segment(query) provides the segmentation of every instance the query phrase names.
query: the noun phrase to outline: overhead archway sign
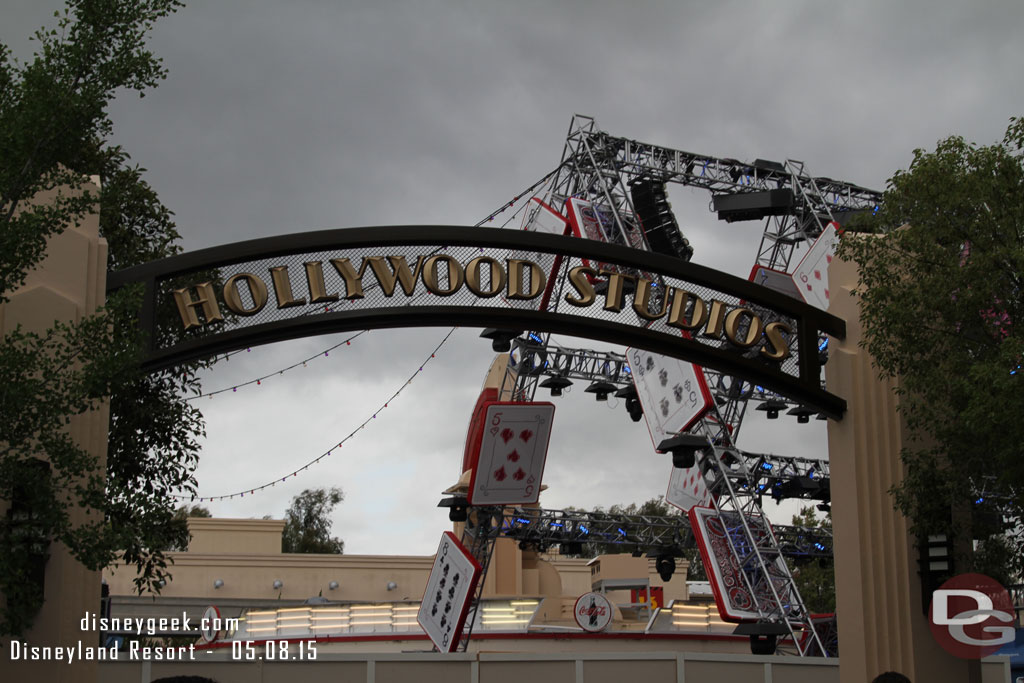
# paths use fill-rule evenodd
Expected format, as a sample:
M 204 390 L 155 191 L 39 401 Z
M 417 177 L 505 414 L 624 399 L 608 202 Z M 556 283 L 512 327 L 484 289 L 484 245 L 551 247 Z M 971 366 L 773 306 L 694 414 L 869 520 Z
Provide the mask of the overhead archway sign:
M 575 238 L 528 232 L 457 226 L 386 226 L 303 233 L 241 242 L 184 254 L 113 273 L 108 279 L 108 291 L 135 284 L 145 289 L 140 323 L 149 340 L 143 368 L 154 370 L 236 349 L 295 338 L 360 329 L 456 325 L 560 333 L 630 346 L 696 363 L 763 386 L 835 418 L 841 417 L 846 402 L 821 388 L 818 340 L 821 333 L 843 338 L 845 321 L 794 299 L 733 276 L 659 254 Z

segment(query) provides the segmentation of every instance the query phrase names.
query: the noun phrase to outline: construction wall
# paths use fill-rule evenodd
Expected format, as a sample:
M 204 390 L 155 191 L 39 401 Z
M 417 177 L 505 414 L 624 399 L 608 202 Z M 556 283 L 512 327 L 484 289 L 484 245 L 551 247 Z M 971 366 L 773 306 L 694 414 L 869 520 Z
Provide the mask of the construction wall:
M 344 681 L 350 683 L 519 683 L 523 681 L 557 681 L 561 683 L 621 683 L 625 681 L 649 681 L 653 683 L 835 683 L 839 681 L 839 665 L 835 660 L 724 654 L 664 652 L 636 653 L 613 653 L 582 654 L 520 654 L 476 653 L 447 655 L 422 653 L 359 655 L 326 654 L 313 662 L 257 662 L 205 661 L 201 663 L 168 664 L 127 662 L 102 663 L 100 671 L 104 683 L 146 683 L 161 677 L 177 675 L 203 675 L 222 683 L 292 683 L 297 680 L 311 683 Z M 982 683 L 999 683 L 1009 680 L 1009 662 L 985 662 Z

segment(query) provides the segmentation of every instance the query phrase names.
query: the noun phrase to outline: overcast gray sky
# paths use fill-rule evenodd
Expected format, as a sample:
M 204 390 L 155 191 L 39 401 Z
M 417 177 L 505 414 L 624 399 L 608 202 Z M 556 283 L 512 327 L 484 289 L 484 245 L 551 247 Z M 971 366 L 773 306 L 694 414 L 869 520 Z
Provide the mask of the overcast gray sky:
M 983 144 L 1000 140 L 1010 116 L 1024 114 L 1022 17 L 1020 2 L 558 2 L 273 2 L 219 0 L 192 3 L 158 25 L 150 44 L 169 70 L 168 80 L 143 99 L 126 95 L 114 105 L 115 141 L 127 149 L 174 213 L 187 250 L 258 237 L 330 228 L 395 224 L 475 224 L 557 165 L 572 113 L 588 114 L 611 134 L 719 157 L 803 160 L 809 172 L 881 189 L 892 172 L 909 164 L 914 150 L 953 133 Z M 492 354 L 476 330 L 460 329 L 400 397 L 333 456 L 261 494 L 207 504 L 216 516 L 279 516 L 303 488 L 339 485 L 347 496 L 333 518 L 348 553 L 430 554 L 449 523 L 435 503 L 457 476 L 470 412 Z M 432 329 L 373 332 L 299 370 L 201 402 L 208 429 L 198 475 L 201 497 L 231 493 L 282 477 L 335 444 L 366 419 L 419 367 L 446 332 Z M 598 404 L 580 391 L 558 399 L 542 504 L 551 507 L 639 502 L 665 493 L 669 457 L 655 454 L 645 427 L 630 422 L 622 406 Z M 746 277 L 756 256 L 760 225 L 717 223 L 703 192 L 671 190 L 680 225 L 697 250 L 693 261 Z M 230 386 L 291 364 L 337 343 L 338 337 L 323 337 L 254 349 L 216 367 L 205 380 L 207 390 Z M 747 420 L 738 444 L 746 449 L 807 456 L 825 455 L 824 425 Z M 0 0 L 0 39 L 24 58 L 31 53 L 26 38 L 59 4 L 37 0 Z

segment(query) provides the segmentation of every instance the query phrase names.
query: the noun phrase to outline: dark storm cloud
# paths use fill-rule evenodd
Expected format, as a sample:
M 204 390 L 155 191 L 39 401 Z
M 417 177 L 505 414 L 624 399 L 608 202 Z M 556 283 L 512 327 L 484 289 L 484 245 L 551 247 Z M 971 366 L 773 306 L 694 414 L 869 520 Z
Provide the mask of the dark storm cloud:
M 412 223 L 475 224 L 557 165 L 571 114 L 589 114 L 609 133 L 713 156 L 805 161 L 809 172 L 881 189 L 892 172 L 910 163 L 912 150 L 954 133 L 983 144 L 999 140 L 1009 117 L 1024 112 L 1018 72 L 1024 60 L 1019 3 L 899 3 L 465 2 L 218 2 L 193 3 L 158 24 L 151 46 L 169 68 L 168 80 L 142 100 L 125 94 L 114 105 L 115 137 L 149 173 L 149 179 L 176 216 L 187 249 L 276 234 L 346 226 Z M 476 330 L 459 330 L 400 398 L 337 454 L 263 494 L 209 504 L 215 514 L 226 516 L 280 515 L 302 488 L 337 484 L 347 491 L 334 527 L 349 552 L 430 553 L 447 521 L 435 502 L 456 477 L 470 411 L 492 354 Z M 199 473 L 201 496 L 228 493 L 281 477 L 319 454 L 370 416 L 434 348 L 446 330 L 374 331 L 328 357 L 251 387 L 200 401 L 210 425 Z M 668 458 L 654 454 L 646 428 L 584 394 L 581 389 L 558 400 L 544 503 L 553 506 L 639 502 L 664 492 Z M 761 235 L 756 224 L 720 224 L 707 209 L 707 194 L 672 187 L 674 208 L 702 263 L 746 277 Z M 205 381 L 208 389 L 234 385 L 317 353 L 337 342 L 332 336 L 256 349 L 217 366 Z M 811 456 L 825 451 L 822 426 L 750 420 L 739 440 L 744 448 Z M 27 35 L 52 13 L 46 3 L 22 1 L 0 8 L 0 38 L 27 57 Z

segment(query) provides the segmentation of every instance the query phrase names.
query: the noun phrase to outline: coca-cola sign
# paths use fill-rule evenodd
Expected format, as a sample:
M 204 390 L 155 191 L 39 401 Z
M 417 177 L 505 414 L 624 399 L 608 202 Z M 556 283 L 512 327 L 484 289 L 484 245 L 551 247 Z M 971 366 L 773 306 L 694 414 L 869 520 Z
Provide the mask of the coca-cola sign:
M 602 593 L 591 592 L 578 597 L 574 607 L 574 616 L 578 625 L 587 632 L 599 632 L 605 630 L 611 623 L 614 613 L 614 608 Z

